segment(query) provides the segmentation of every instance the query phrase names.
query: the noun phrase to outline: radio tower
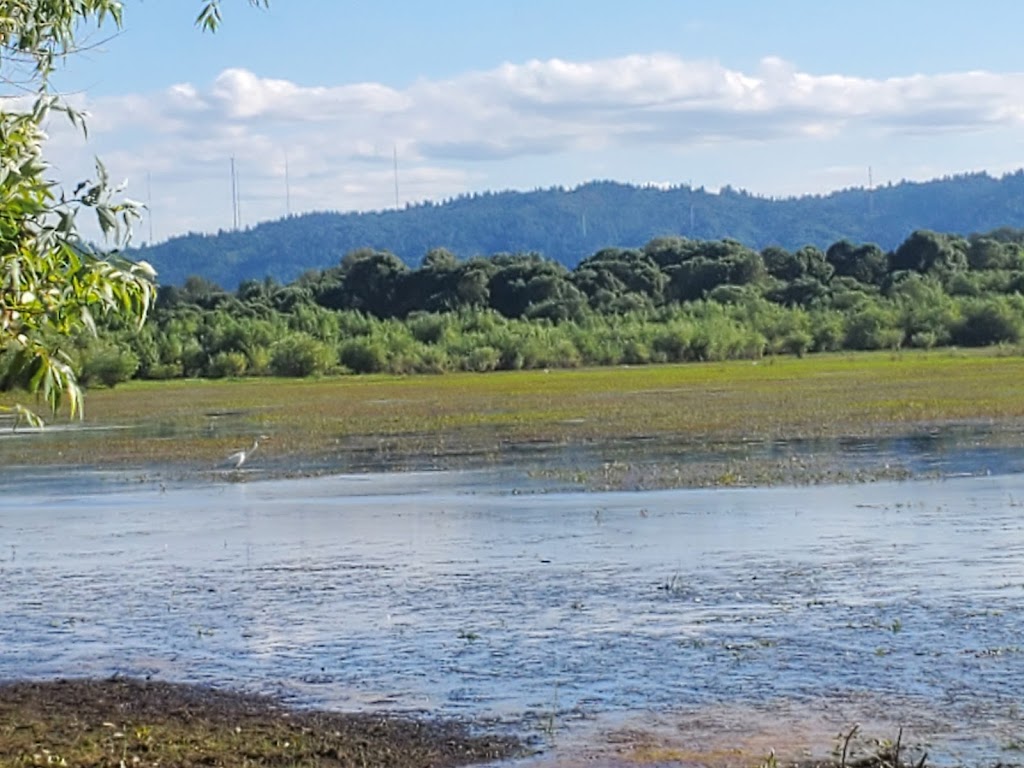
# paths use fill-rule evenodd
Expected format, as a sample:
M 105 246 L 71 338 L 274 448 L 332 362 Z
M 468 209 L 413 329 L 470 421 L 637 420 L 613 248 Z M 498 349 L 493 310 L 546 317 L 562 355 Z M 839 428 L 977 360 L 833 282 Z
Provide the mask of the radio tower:
M 231 176 L 232 207 L 233 215 L 233 230 L 236 231 L 239 229 L 240 221 L 240 208 L 239 203 L 238 180 L 235 159 L 233 155 L 230 160 Z
M 395 206 L 396 210 L 400 208 L 399 186 L 398 167 L 397 144 L 393 148 L 394 170 L 394 180 Z
M 873 181 L 872 168 L 870 165 L 868 168 L 868 210 L 869 216 L 873 214 Z
M 147 187 L 147 217 L 149 240 L 147 245 L 153 246 L 153 216 L 152 195 L 151 174 L 148 170 L 146 175 Z
M 284 163 L 285 196 L 286 208 L 286 217 L 290 217 L 290 188 L 289 169 L 288 156 L 285 152 Z

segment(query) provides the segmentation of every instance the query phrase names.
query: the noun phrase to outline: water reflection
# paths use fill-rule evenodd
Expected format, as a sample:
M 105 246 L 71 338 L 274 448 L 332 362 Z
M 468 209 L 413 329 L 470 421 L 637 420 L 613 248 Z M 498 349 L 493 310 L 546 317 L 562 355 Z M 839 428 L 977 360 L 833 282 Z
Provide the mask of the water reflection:
M 1024 685 L 1024 476 L 1010 475 L 860 486 L 620 493 L 507 493 L 507 477 L 473 472 L 372 475 L 159 489 L 95 477 L 48 492 L 7 491 L 0 502 L 0 677 L 126 674 L 223 685 L 282 694 L 304 703 L 476 716 L 557 718 L 562 723 L 646 711 L 663 713 L 732 702 L 746 707 L 867 695 L 887 708 L 901 701 L 907 718 L 926 712 L 964 726 L 955 748 L 995 754 L 1008 742 L 993 735 L 1022 729 L 1017 710 Z

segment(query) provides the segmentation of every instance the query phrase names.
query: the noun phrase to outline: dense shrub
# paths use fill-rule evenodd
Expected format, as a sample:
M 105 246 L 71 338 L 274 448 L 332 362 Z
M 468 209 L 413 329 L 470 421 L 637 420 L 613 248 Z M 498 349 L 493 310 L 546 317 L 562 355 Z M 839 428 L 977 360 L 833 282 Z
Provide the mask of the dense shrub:
M 139 367 L 139 358 L 130 350 L 117 347 L 109 343 L 98 341 L 83 350 L 80 355 L 80 371 L 78 375 L 80 383 L 84 386 L 89 387 L 99 384 L 109 388 L 133 378 Z
M 816 352 L 829 352 L 841 350 L 844 341 L 845 331 L 844 319 L 842 313 L 832 310 L 814 310 L 809 315 L 809 327 L 813 339 L 812 350 Z
M 351 372 L 360 374 L 381 372 L 386 368 L 388 358 L 387 351 L 380 342 L 367 338 L 357 338 L 344 342 L 341 346 L 339 356 L 341 364 Z
M 651 344 L 653 352 L 666 362 L 682 362 L 690 357 L 691 340 L 693 335 L 692 327 L 675 324 L 659 328 L 654 335 Z
M 326 344 L 305 333 L 294 333 L 273 344 L 270 350 L 270 369 L 273 374 L 279 376 L 302 377 L 326 373 L 335 367 L 337 358 L 333 350 Z
M 1024 324 L 1022 320 L 1020 307 L 1014 307 L 1007 300 L 989 299 L 969 303 L 964 309 L 962 320 L 953 328 L 952 335 L 954 343 L 965 346 L 980 346 L 1003 343 L 1015 343 L 1021 340 Z
M 487 346 L 482 346 L 472 349 L 467 357 L 463 359 L 461 368 L 468 371 L 481 372 L 493 371 L 497 369 L 501 360 L 501 356 L 498 350 L 493 347 Z
M 248 366 L 248 359 L 244 353 L 235 351 L 217 353 L 212 359 L 208 366 L 207 375 L 213 378 L 238 377 L 245 374 Z
M 418 341 L 425 344 L 438 344 L 445 339 L 449 325 L 449 319 L 446 315 L 430 313 L 412 314 L 406 321 L 410 334 Z
M 892 349 L 900 346 L 903 339 L 903 332 L 898 326 L 893 313 L 875 305 L 871 305 L 851 315 L 846 322 L 844 346 L 851 349 L 862 350 Z

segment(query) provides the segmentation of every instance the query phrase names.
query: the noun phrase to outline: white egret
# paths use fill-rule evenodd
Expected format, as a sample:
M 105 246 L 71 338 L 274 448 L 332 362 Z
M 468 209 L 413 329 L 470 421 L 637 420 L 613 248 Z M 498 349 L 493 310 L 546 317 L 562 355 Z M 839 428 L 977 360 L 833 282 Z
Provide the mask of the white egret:
M 255 439 L 251 448 L 240 450 L 227 457 L 224 463 L 233 464 L 236 469 L 240 468 L 245 462 L 259 446 L 259 441 L 268 439 L 266 435 L 261 435 Z

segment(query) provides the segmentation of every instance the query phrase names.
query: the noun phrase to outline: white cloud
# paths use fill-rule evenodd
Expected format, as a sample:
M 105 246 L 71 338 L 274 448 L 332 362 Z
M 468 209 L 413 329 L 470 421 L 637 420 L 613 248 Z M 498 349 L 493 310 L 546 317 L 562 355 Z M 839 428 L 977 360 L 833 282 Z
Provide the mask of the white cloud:
M 469 190 L 469 184 L 505 189 L 497 169 L 532 158 L 551 157 L 569 165 L 573 156 L 602 157 L 601 167 L 614 167 L 616 154 L 692 152 L 697 148 L 732 144 L 763 147 L 781 175 L 800 164 L 793 142 L 889 145 L 912 137 L 972 134 L 1016 127 L 1024 120 L 1024 73 L 969 72 L 877 79 L 803 72 L 782 58 L 765 57 L 756 71 L 743 72 L 714 61 L 689 61 L 667 53 L 584 62 L 555 59 L 505 65 L 441 81 L 419 80 L 401 90 L 374 83 L 310 86 L 234 69 L 225 70 L 209 84 L 179 83 L 158 92 L 85 101 L 91 117 L 92 148 L 118 176 L 127 175 L 139 185 L 149 173 L 154 181 L 154 206 L 160 237 L 188 228 L 211 230 L 230 222 L 228 158 L 235 156 L 251 220 L 283 215 L 284 161 L 288 158 L 292 209 L 372 209 L 393 205 L 393 151 L 398 150 L 404 199 L 438 199 Z M 61 171 L 89 169 L 91 160 L 65 130 L 54 133 Z M 834 161 L 818 169 L 818 178 L 827 178 Z

